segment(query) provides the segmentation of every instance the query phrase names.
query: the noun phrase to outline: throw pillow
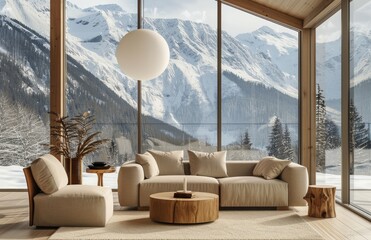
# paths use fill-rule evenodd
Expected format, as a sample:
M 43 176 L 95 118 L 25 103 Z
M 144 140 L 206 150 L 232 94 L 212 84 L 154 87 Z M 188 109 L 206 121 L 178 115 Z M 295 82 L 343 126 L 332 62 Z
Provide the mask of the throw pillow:
M 190 170 L 192 175 L 197 175 L 213 177 L 218 177 L 216 178 L 224 177 L 228 177 L 227 173 L 226 162 L 226 151 L 215 152 L 211 153 L 203 152 L 199 152 L 188 150 L 189 159 L 190 165 Z
M 157 163 L 159 170 L 159 175 L 184 175 L 183 158 L 183 151 L 175 151 L 165 152 L 153 150 L 148 150 L 148 151 L 154 158 Z
M 159 169 L 155 159 L 154 158 L 150 153 L 147 152 L 143 154 L 136 154 L 136 162 L 142 166 L 144 171 L 145 178 L 149 179 L 149 178 L 160 175 L 159 174 Z
M 279 176 L 286 166 L 290 164 L 292 162 L 289 160 L 284 160 L 278 159 L 274 157 L 266 157 L 264 158 L 258 162 L 253 171 L 253 175 L 256 176 L 261 176 L 266 179 L 273 179 Z
M 51 194 L 66 186 L 68 183 L 68 178 L 65 170 L 63 166 L 60 161 L 50 154 L 46 154 L 31 163 L 31 171 L 34 179 L 39 188 L 46 194 Z

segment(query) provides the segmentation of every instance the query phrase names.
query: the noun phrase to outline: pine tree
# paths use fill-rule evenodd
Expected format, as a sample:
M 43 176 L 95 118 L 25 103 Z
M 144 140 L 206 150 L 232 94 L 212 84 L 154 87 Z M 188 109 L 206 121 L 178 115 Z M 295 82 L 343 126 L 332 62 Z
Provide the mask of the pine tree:
M 362 117 L 359 113 L 356 107 L 353 102 L 352 100 L 350 103 L 349 112 L 350 132 L 351 140 L 351 144 L 352 148 L 362 149 L 368 147 L 370 141 L 369 136 L 369 129 L 367 129 Z
M 325 101 L 323 93 L 323 91 L 320 87 L 318 83 L 317 85 L 316 104 L 316 165 L 317 171 L 322 172 L 324 172 L 325 168 L 325 160 L 326 140 L 326 108 Z
M 289 129 L 288 131 L 288 127 L 286 124 L 285 128 L 284 137 L 284 142 L 283 140 L 284 146 L 284 150 L 283 155 L 284 155 L 283 159 L 286 159 L 293 160 L 294 152 L 291 143 L 291 139 Z
M 243 137 L 242 144 L 242 148 L 246 150 L 251 150 L 252 143 L 251 142 L 249 137 L 248 130 L 246 130 Z
M 359 113 L 357 109 L 352 100 L 350 101 L 349 110 L 349 114 L 350 136 L 350 150 L 352 153 L 356 149 L 363 149 L 369 147 L 370 143 L 369 134 L 369 129 L 367 129 L 362 117 Z M 354 174 L 354 162 L 354 158 L 350 158 L 353 160 L 350 164 L 350 174 Z
M 332 120 L 328 118 L 326 118 L 326 150 L 331 149 L 335 149 L 339 147 L 340 147 L 341 143 L 340 135 L 338 126 Z
M 275 156 L 277 158 L 283 159 L 285 158 L 283 152 L 284 154 L 284 135 L 281 122 L 279 118 L 277 117 L 276 117 L 270 136 L 269 140 L 270 140 L 268 147 L 267 145 L 268 155 L 273 156 Z
M 110 160 L 111 165 L 116 166 L 120 165 L 119 161 L 118 163 L 118 159 L 119 153 L 118 146 L 114 137 L 112 137 L 110 142 L 109 143 L 107 147 L 108 147 L 108 153 Z

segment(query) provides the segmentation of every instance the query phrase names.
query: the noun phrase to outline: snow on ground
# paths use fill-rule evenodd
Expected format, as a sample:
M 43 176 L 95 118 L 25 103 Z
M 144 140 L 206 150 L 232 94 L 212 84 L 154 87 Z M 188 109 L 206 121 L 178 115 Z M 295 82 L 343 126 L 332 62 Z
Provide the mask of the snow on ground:
M 25 189 L 26 185 L 25 178 L 23 172 L 23 167 L 19 166 L 0 166 L 0 189 Z M 117 180 L 118 172 L 119 168 L 117 168 L 115 173 L 108 173 L 104 174 L 104 179 L 103 181 L 104 185 L 112 188 L 117 190 Z M 93 173 L 89 173 L 83 172 L 83 185 L 97 185 L 97 175 Z
M 0 189 L 19 189 L 26 188 L 26 184 L 25 179 L 23 172 L 23 167 L 19 166 L 0 166 Z M 371 190 L 371 176 L 361 175 L 351 175 L 351 188 L 355 190 Z M 336 186 L 337 190 L 341 189 L 341 175 L 329 174 L 317 173 L 316 177 L 317 179 L 317 184 L 325 185 L 324 184 Z M 117 180 L 119 168 L 118 166 L 115 173 L 108 173 L 104 174 L 104 185 L 116 189 L 117 187 Z M 97 178 L 96 174 L 83 172 L 83 185 L 97 185 Z
M 350 188 L 356 190 L 371 190 L 371 176 L 361 175 L 351 175 L 350 178 Z M 341 175 L 330 174 L 318 173 L 317 171 L 316 175 L 316 179 L 317 185 L 332 185 L 336 186 L 336 189 L 339 190 L 341 189 Z

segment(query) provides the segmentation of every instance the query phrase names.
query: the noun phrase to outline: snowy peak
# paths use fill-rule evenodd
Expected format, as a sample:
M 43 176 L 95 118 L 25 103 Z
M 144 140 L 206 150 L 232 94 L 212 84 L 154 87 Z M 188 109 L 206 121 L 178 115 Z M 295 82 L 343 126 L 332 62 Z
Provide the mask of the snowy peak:
M 92 11 L 92 12 L 97 11 L 102 11 L 107 13 L 110 12 L 118 12 L 125 13 L 125 11 L 117 4 L 106 4 L 102 5 L 97 5 L 93 7 L 85 9 L 83 10 L 87 12 Z
M 68 23 L 68 33 L 72 36 L 77 38 L 81 41 L 88 41 L 97 37 L 106 37 L 106 41 L 111 41 L 118 42 L 125 33 L 137 27 L 133 22 L 135 15 L 126 13 L 119 5 L 113 4 L 109 4 L 107 5 L 99 5 L 94 7 L 83 9 L 73 8 L 73 11 L 69 14 Z M 70 10 L 68 8 L 68 13 Z
M 277 32 L 269 27 L 264 26 L 250 33 L 246 33 L 237 35 L 236 38 L 243 42 L 260 46 L 264 43 L 264 44 L 272 46 L 277 50 L 280 55 L 286 55 L 290 54 L 290 49 L 298 49 L 298 37 L 287 33 L 281 33 Z

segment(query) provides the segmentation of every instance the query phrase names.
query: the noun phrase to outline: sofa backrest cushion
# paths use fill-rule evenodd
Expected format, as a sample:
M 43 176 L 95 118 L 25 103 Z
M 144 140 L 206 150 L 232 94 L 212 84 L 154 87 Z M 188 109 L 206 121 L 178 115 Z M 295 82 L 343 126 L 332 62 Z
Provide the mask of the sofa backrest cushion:
M 244 176 L 253 176 L 253 171 L 258 161 L 252 160 L 231 160 L 227 161 L 227 167 L 228 175 L 229 177 Z
M 175 151 L 165 152 L 153 150 L 148 150 L 148 151 L 154 158 L 155 159 L 159 169 L 159 175 L 184 175 L 183 158 L 183 151 Z
M 256 167 L 254 168 L 253 175 L 256 176 L 260 176 L 265 178 L 266 179 L 273 179 L 279 176 L 286 166 L 290 164 L 292 162 L 289 160 L 284 160 L 278 159 L 274 157 L 265 157 L 257 163 Z
M 65 170 L 63 166 L 60 161 L 50 154 L 46 154 L 31 163 L 31 169 L 33 177 L 36 183 L 41 190 L 46 194 L 51 194 L 66 186 L 68 183 L 68 178 Z
M 190 170 L 192 175 L 196 175 L 212 177 L 220 178 L 223 177 L 228 177 L 226 165 L 226 156 L 227 152 L 225 151 L 214 152 L 210 153 L 206 152 L 200 152 L 188 150 L 189 159 L 190 165 Z
M 140 164 L 143 168 L 145 178 L 149 179 L 150 178 L 156 176 L 158 176 L 160 172 L 156 161 L 152 155 L 149 153 L 147 152 L 143 154 L 136 154 L 136 163 Z
M 244 176 L 253 176 L 253 171 L 255 167 L 258 162 L 257 160 L 227 160 L 226 163 L 227 173 L 229 177 Z M 190 165 L 189 161 L 183 161 L 185 175 L 191 175 L 190 169 Z

